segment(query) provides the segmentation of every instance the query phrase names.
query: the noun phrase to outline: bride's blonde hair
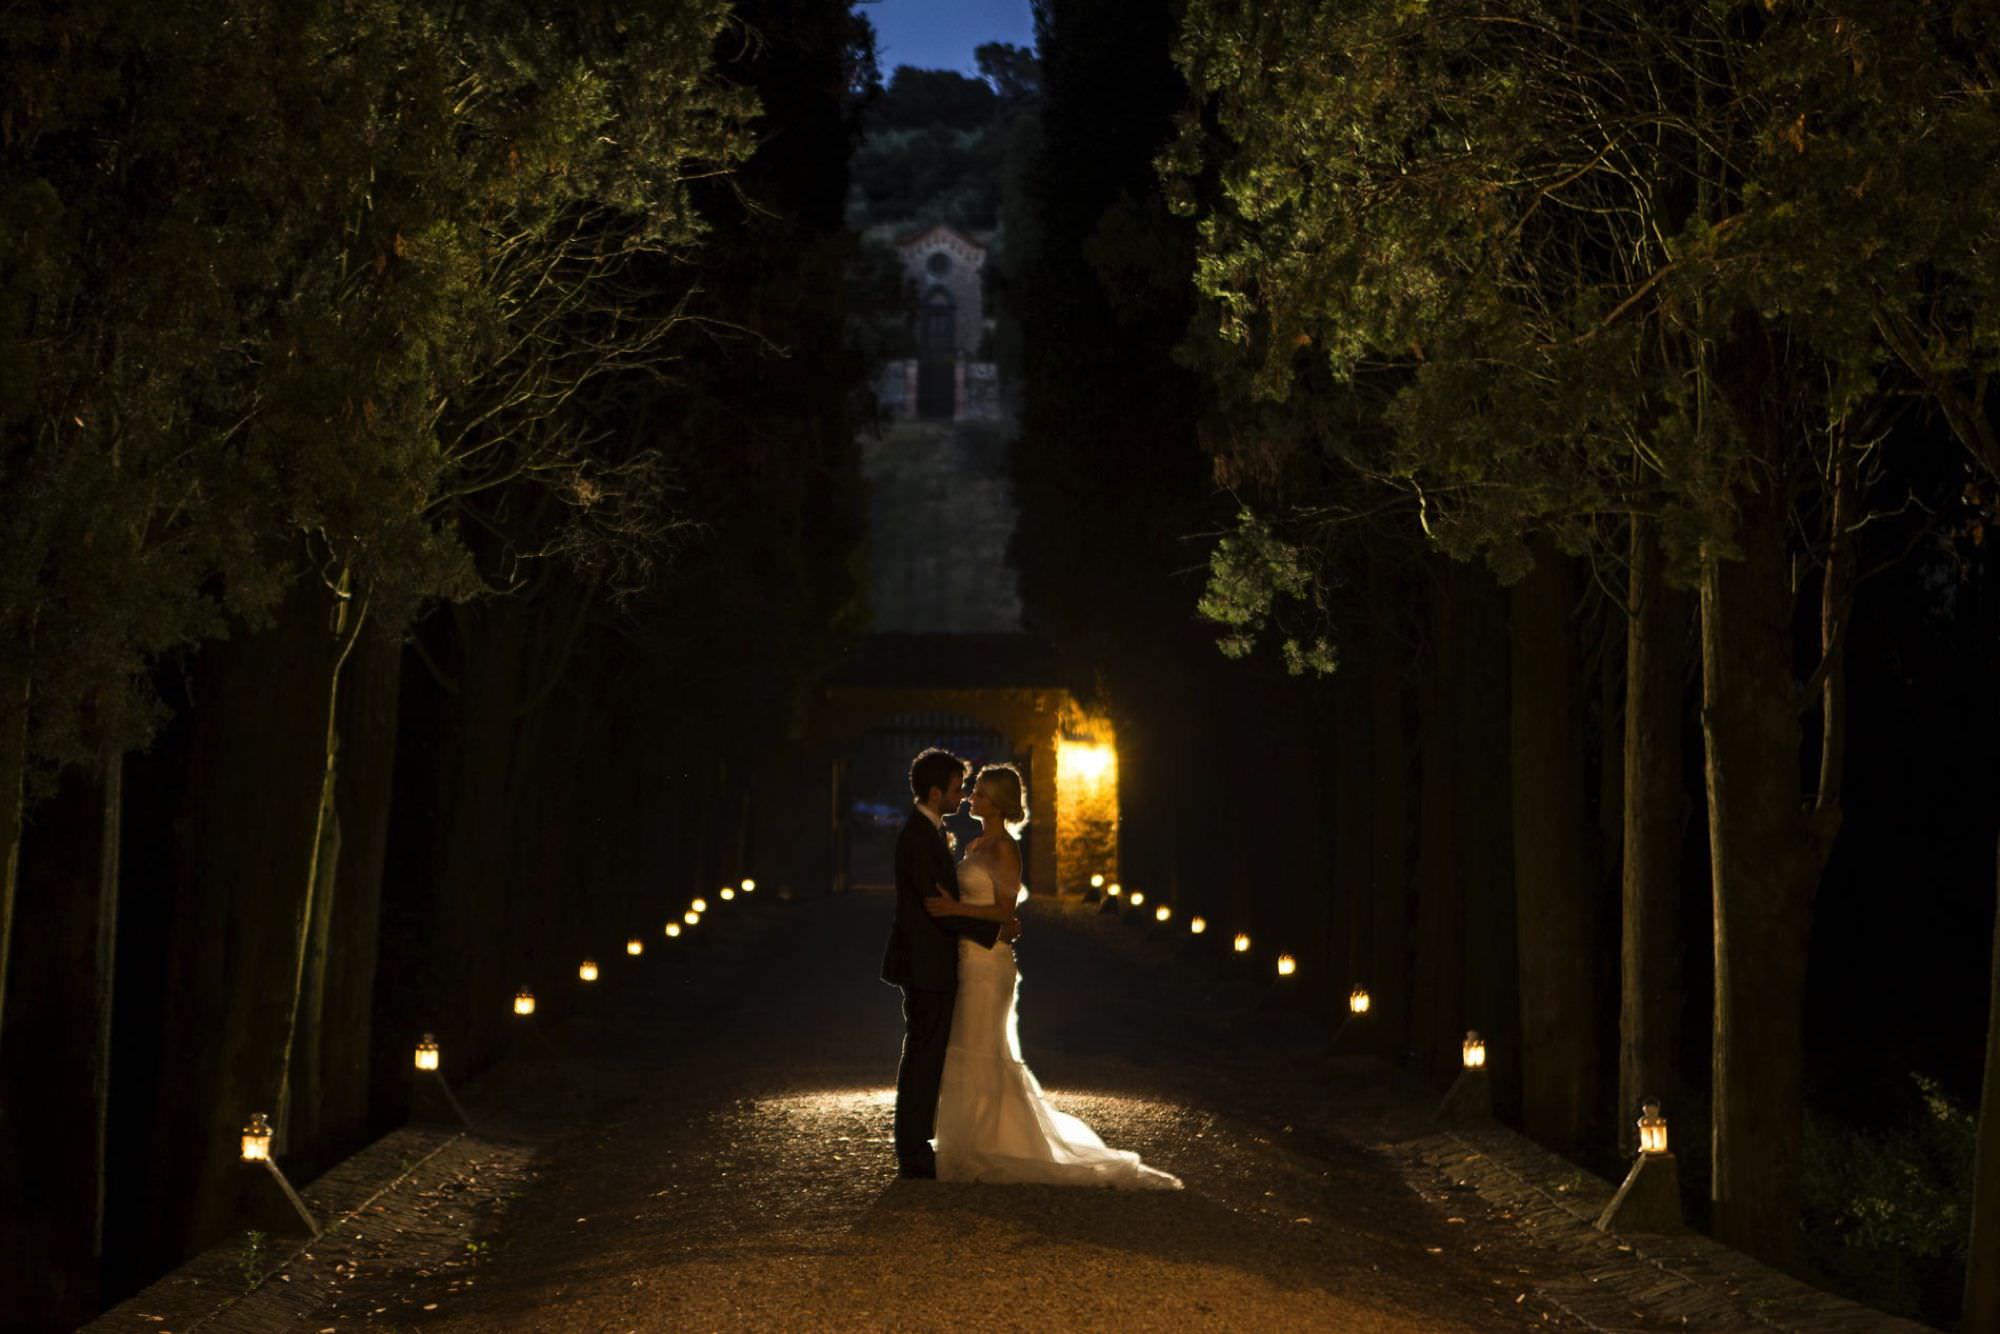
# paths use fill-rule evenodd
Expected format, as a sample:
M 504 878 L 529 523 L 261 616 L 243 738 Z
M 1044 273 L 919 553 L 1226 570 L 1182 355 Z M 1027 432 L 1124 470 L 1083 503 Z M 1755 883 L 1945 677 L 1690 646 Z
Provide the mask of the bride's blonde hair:
M 1026 826 L 1029 820 L 1023 781 L 1018 770 L 1009 763 L 993 763 L 980 768 L 974 783 L 975 791 L 984 784 L 989 796 L 1000 810 L 1004 825 L 1010 835 L 1018 835 Z

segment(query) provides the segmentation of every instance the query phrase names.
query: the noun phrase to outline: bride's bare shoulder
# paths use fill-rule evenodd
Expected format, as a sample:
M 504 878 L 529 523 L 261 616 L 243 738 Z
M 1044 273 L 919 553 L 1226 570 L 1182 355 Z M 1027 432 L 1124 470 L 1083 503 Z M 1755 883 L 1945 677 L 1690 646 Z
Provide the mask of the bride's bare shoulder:
M 1020 859 L 1019 846 L 1016 840 L 1009 835 L 1002 833 L 988 836 L 983 841 L 988 842 L 995 854 L 1018 866 Z

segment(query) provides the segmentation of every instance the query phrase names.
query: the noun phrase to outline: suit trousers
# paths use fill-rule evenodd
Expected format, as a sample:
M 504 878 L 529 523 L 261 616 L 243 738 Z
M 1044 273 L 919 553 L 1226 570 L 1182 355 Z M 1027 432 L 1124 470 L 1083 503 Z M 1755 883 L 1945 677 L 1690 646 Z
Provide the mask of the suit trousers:
M 924 990 L 903 988 L 905 1033 L 898 1073 L 894 1126 L 894 1147 L 901 1172 L 931 1175 L 935 1170 L 935 1156 L 930 1141 L 935 1132 L 936 1112 L 956 995 L 954 990 Z

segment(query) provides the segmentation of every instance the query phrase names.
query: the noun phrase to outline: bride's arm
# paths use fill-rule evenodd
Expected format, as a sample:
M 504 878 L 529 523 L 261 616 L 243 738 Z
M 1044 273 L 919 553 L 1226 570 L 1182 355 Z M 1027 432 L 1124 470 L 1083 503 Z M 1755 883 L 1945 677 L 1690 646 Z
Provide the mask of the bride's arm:
M 969 903 L 951 898 L 940 891 L 926 897 L 923 904 L 926 910 L 932 917 L 962 917 L 1004 923 L 1013 917 L 1012 897 L 1008 897 L 1006 903 L 982 904 Z
M 1003 840 L 996 845 L 992 862 L 992 875 L 995 891 L 995 902 L 991 904 L 973 904 L 951 899 L 941 893 L 927 898 L 924 907 L 934 917 L 971 917 L 1008 926 L 1015 921 L 1016 907 L 1021 885 L 1018 847 L 1010 840 Z

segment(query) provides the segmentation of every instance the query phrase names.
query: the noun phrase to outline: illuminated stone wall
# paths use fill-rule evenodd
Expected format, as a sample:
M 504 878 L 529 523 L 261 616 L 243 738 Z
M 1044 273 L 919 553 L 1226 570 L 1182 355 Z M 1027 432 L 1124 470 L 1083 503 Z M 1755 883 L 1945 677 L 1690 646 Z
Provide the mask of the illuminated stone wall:
M 1064 711 L 1056 748 L 1055 811 L 1056 834 L 1055 869 L 1060 892 L 1079 892 L 1086 888 L 1091 874 L 1102 873 L 1109 879 L 1118 878 L 1119 780 L 1115 734 L 1108 719 L 1092 716 L 1073 704 Z

